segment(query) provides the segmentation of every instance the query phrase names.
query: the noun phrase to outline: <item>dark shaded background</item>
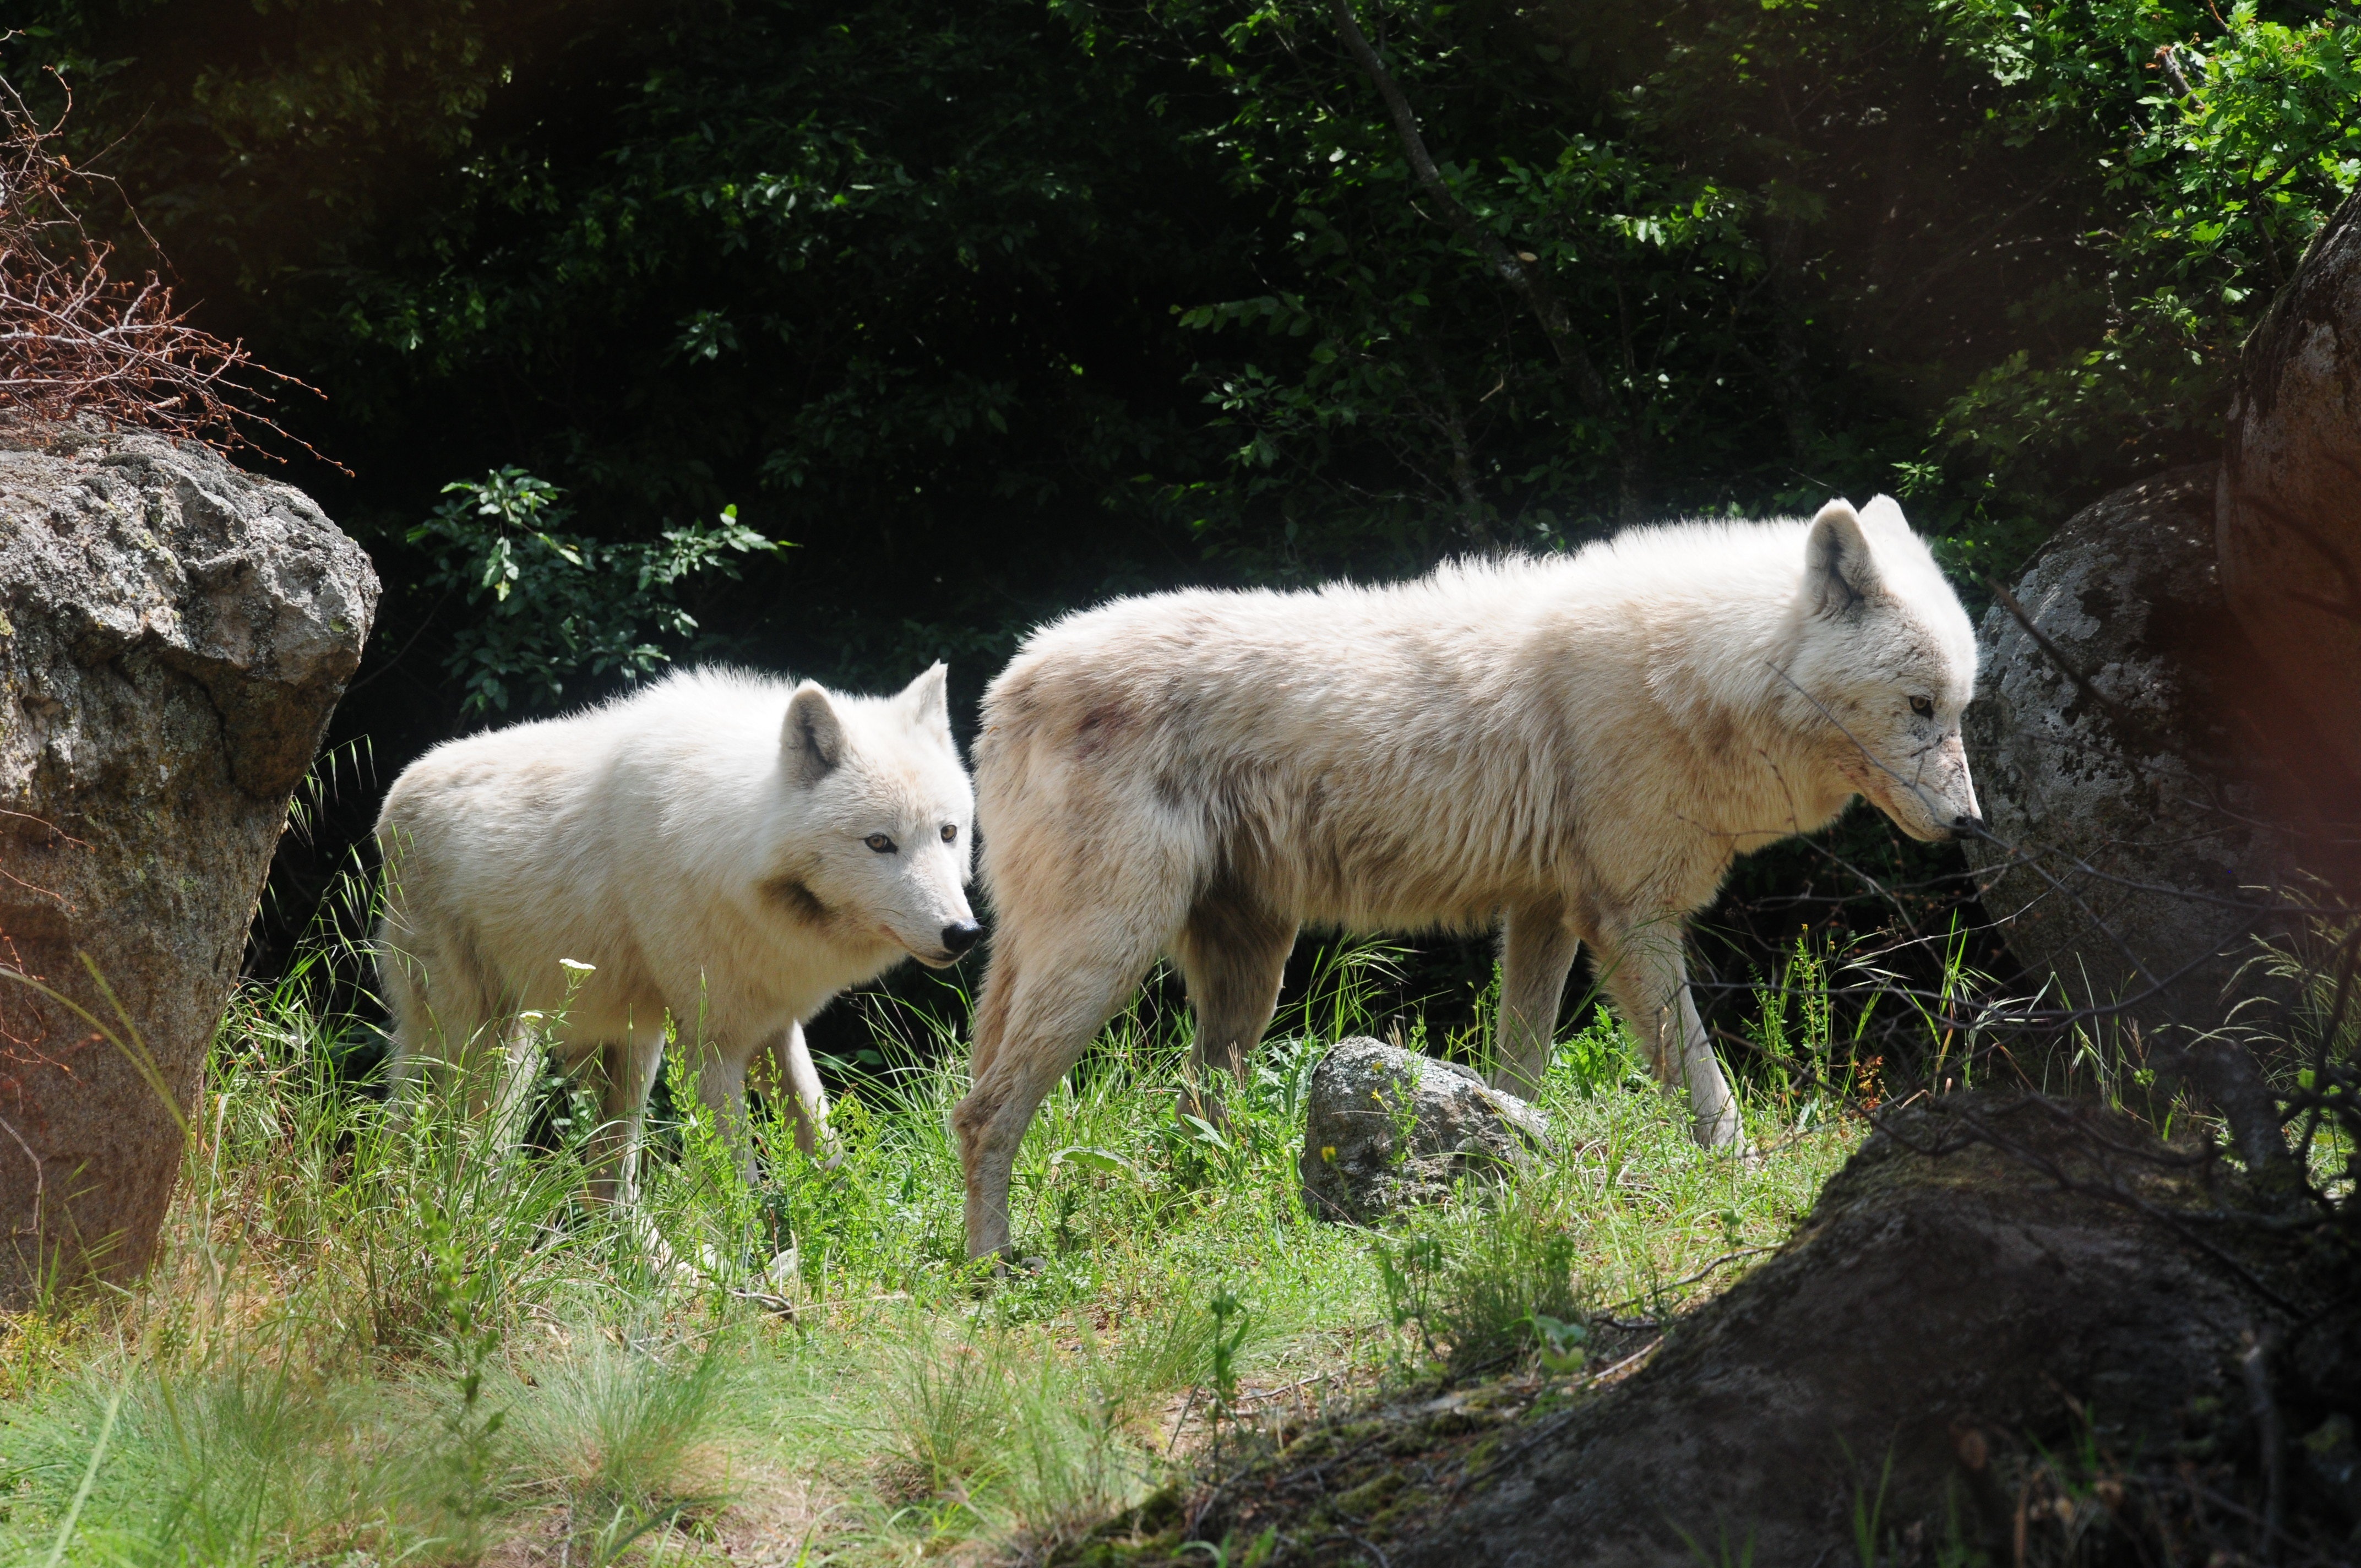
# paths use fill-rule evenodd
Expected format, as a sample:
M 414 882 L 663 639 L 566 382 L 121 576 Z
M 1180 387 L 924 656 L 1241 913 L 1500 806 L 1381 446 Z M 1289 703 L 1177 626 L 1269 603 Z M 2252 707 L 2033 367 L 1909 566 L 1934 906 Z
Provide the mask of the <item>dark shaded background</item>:
M 2059 519 L 2130 475 L 2215 448 L 2228 350 L 2300 248 L 2355 130 L 2330 90 L 2277 166 L 2228 135 L 2203 143 L 2155 73 L 2158 48 L 2228 45 L 2211 9 L 1874 3 L 1818 10 L 1690 0 L 1362 11 L 1460 189 L 1551 276 L 1608 388 L 1604 402 L 1576 399 L 1532 319 L 1420 201 L 1377 97 L 1335 43 L 1324 8 L 930 0 L 51 0 L 4 45 L 9 80 L 68 125 L 83 162 L 115 176 L 205 325 L 319 390 L 281 394 L 253 460 L 307 489 L 370 550 L 389 587 L 375 642 L 337 718 L 317 806 L 280 850 L 249 959 L 258 974 L 281 965 L 406 761 L 488 718 L 463 712 L 450 638 L 479 611 L 406 541 L 451 482 L 513 464 L 564 487 L 582 532 L 631 540 L 723 508 L 796 549 L 686 593 L 699 630 L 669 649 L 878 689 L 947 658 L 962 740 L 979 692 L 1030 624 L 1110 594 L 1176 586 L 1398 576 L 1460 550 L 1562 549 L 1649 516 L 1811 510 L 1829 495 L 1898 491 L 1968 584 L 2017 568 Z M 1730 1020 L 1798 934 L 1980 921 L 1956 861 L 1857 813 L 1818 844 L 1776 850 L 1742 866 L 1702 941 Z M 1485 944 L 1423 941 L 1402 993 L 1464 1020 L 1491 968 Z M 2172 205 L 2203 184 L 2276 172 L 2279 192 L 2202 242 Z M 2343 10 L 2284 4 L 2262 24 L 2330 28 Z M 841 1023 L 816 1031 L 823 1050 L 857 1042 Z

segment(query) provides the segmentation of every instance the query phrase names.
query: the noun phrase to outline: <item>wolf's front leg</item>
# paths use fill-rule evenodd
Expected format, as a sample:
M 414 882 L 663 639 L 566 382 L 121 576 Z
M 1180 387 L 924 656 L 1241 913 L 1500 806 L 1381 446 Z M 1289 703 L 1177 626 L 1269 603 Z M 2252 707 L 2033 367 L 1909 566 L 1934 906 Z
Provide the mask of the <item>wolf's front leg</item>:
M 829 1102 L 811 1059 L 800 1022 L 793 1023 L 767 1041 L 765 1054 L 768 1074 L 756 1084 L 767 1095 L 783 1095 L 795 1120 L 795 1139 L 797 1148 L 807 1156 L 835 1156 L 837 1143 L 828 1125 Z
M 636 1198 L 637 1154 L 643 1108 L 663 1058 L 664 1036 L 658 1032 L 603 1042 L 597 1049 L 602 1121 L 591 1137 L 588 1154 L 590 1195 L 595 1202 L 629 1204 Z
M 748 1125 L 746 1083 L 751 1050 L 740 1047 L 733 1041 L 708 1039 L 697 1057 L 697 1093 L 701 1103 L 713 1113 L 716 1125 L 739 1167 L 741 1178 L 751 1188 L 757 1177 L 752 1142 Z
M 1600 936 L 1599 965 L 1605 983 L 1625 1022 L 1646 1049 L 1655 1077 L 1668 1088 L 1686 1089 L 1691 1111 L 1693 1135 L 1700 1146 L 1744 1150 L 1744 1132 L 1734 1098 L 1695 1007 L 1686 975 L 1685 923 L 1670 916 Z

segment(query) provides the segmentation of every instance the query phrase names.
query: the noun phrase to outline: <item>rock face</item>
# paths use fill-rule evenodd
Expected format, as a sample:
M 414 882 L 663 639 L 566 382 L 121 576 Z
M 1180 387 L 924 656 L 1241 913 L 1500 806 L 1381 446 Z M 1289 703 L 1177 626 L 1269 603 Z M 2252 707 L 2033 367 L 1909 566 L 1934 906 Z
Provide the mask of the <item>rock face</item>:
M 149 1262 L 196 1103 L 204 1054 L 237 972 L 247 930 L 289 806 L 368 635 L 379 588 L 365 554 L 298 490 L 248 476 L 209 451 L 141 434 L 0 432 L 0 961 L 47 989 L 0 975 L 0 1304 L 27 1299 L 38 1272 L 129 1278 Z
M 2345 203 L 2314 239 L 2295 276 L 2245 347 L 2218 486 L 2217 540 L 2223 586 L 2230 606 L 2269 664 L 2301 701 L 2323 742 L 2336 751 L 2348 774 L 2361 774 L 2361 192 Z
M 1488 1173 L 1529 1157 L 1531 1147 L 1546 1142 L 1546 1124 L 1524 1101 L 1487 1087 L 1472 1069 L 1363 1036 L 1340 1041 L 1317 1065 L 1310 1088 L 1305 1146 L 1298 1162 L 1306 1208 L 1318 1217 L 1367 1223 L 1400 1206 L 1442 1199 L 1463 1175 Z
M 2283 836 L 2256 824 L 2267 813 L 2240 725 L 2241 640 L 2222 605 L 2213 553 L 2214 470 L 2209 466 L 2180 469 L 2114 493 L 2081 511 L 2063 527 L 2013 591 L 2049 650 L 1997 604 L 1979 629 L 1983 676 L 1964 728 L 1986 819 L 1997 841 L 1971 840 L 1966 853 L 2012 950 L 2036 978 L 2059 977 L 2072 1006 L 2133 998 L 2172 975 L 2183 976 L 2125 1013 L 2150 1036 L 2160 1027 L 2214 1028 L 2224 1019 L 2224 989 L 2250 948 L 2242 938 L 2260 895 L 2241 890 L 2282 875 Z

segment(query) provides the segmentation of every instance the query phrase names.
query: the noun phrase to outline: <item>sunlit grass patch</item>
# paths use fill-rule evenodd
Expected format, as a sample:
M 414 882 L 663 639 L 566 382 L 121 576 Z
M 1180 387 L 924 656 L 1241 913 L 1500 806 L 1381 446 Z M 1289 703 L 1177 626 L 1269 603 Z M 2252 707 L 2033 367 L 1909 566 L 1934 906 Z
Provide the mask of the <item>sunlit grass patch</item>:
M 1376 1232 L 1316 1223 L 1302 1211 L 1296 1166 L 1311 1072 L 1337 1037 L 1371 1031 L 1382 948 L 1342 949 L 1283 1015 L 1218 1128 L 1178 1115 L 1189 1022 L 1140 1003 L 1123 1014 L 1044 1106 L 1016 1164 L 1015 1226 L 1034 1266 L 997 1279 L 963 1258 L 958 1159 L 946 1118 L 967 1085 L 962 1042 L 922 1015 L 872 999 L 872 1059 L 840 1095 L 828 1158 L 796 1153 L 788 1124 L 756 1115 L 763 1178 L 752 1186 L 690 1093 L 655 1118 L 635 1209 L 588 1203 L 582 1097 L 552 1101 L 529 1151 L 428 1093 L 398 1116 L 343 1072 L 368 1037 L 324 951 L 276 987 L 243 992 L 221 1034 L 162 1262 L 137 1291 L 14 1322 L 0 1343 L 0 1542 L 15 1560 L 79 1563 L 503 1563 L 885 1560 L 1051 1545 L 1148 1497 L 1235 1428 L 1394 1378 L 1582 1356 L 1586 1321 L 1664 1317 L 1725 1282 L 1788 1233 L 1858 1130 L 1804 1075 L 1750 1102 L 1760 1158 L 1700 1150 L 1604 1014 L 1564 1039 L 1536 1102 L 1553 1125 L 1553 1156 Z M 1482 1020 L 1465 1036 L 1418 1045 L 1472 1055 Z

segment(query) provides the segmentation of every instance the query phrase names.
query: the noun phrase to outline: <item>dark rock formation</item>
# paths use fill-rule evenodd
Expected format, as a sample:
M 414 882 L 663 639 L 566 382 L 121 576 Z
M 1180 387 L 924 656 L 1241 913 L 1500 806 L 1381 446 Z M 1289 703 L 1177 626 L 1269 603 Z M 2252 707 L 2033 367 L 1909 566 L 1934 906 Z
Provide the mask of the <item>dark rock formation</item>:
M 1444 1197 L 1462 1176 L 1499 1171 L 1546 1139 L 1546 1124 L 1524 1101 L 1488 1087 L 1474 1070 L 1363 1036 L 1338 1042 L 1315 1068 L 1309 1096 L 1305 1146 L 1299 1161 L 1306 1208 L 1318 1217 L 1368 1223 L 1397 1208 Z
M 2272 900 L 2251 890 L 2285 875 L 2285 836 L 2258 823 L 2268 813 L 2238 718 L 2253 662 L 2222 605 L 2213 553 L 2214 470 L 2209 466 L 2183 468 L 2120 490 L 2082 510 L 2060 530 L 2013 589 L 2037 638 L 2003 604 L 1989 609 L 1980 630 L 1983 673 L 1964 730 L 1991 838 L 1966 846 L 1988 913 L 2001 922 L 2011 949 L 2037 980 L 2057 979 L 2053 998 L 2077 1007 L 2130 1001 L 2120 1018 L 2151 1036 L 2169 1025 L 2200 1032 L 2220 1027 L 2230 1008 L 2237 967 L 2254 953 L 2247 936 Z
M 2220 477 L 2216 523 L 2222 581 L 2228 603 L 2269 665 L 2301 701 L 2321 742 L 2337 753 L 2347 777 L 2361 776 L 2361 193 L 2356 193 L 2323 226 L 2291 280 L 2244 348 Z
M 196 1108 L 203 1056 L 237 972 L 247 927 L 289 806 L 368 635 L 379 588 L 365 554 L 298 490 L 248 476 L 210 451 L 142 434 L 113 435 L 0 431 L 0 965 L 31 979 L 0 977 L 0 1304 L 25 1300 L 42 1269 L 67 1282 L 86 1271 L 125 1279 L 148 1265 L 181 1157 L 183 1120 Z
M 1072 1562 L 1193 1561 L 1183 1542 L 1224 1540 L 1272 1563 L 1692 1568 L 1698 1561 L 1806 1568 L 1835 1563 L 2254 1561 L 2270 1513 L 2281 1561 L 2337 1561 L 2355 1524 L 2338 1490 L 2350 1431 L 2337 1417 L 2361 1405 L 2361 1319 L 2344 1308 L 2355 1285 L 2350 1256 L 2240 1213 L 2246 1195 L 2200 1144 L 2168 1146 L 2126 1117 L 2038 1099 L 1957 1095 L 1896 1116 L 1830 1181 L 1795 1239 L 1724 1295 L 1634 1350 L 1628 1339 L 1572 1378 L 1529 1373 L 1487 1384 L 1418 1390 L 1390 1405 L 1349 1411 L 1287 1435 L 1284 1447 L 1208 1484 L 1168 1492 L 1070 1555 Z
M 2121 1202 L 2064 1190 L 2035 1163 L 1971 1135 L 1957 1113 L 1912 1115 L 1870 1143 L 1823 1191 L 1811 1219 L 1782 1254 L 1698 1314 L 1637 1377 L 1573 1416 L 1552 1440 L 1505 1464 L 1481 1497 L 1395 1563 L 1691 1563 L 1688 1541 L 1754 1541 L 1757 1564 L 1810 1564 L 1851 1541 L 1854 1509 L 1884 1491 L 1883 1532 L 1917 1525 L 1931 1548 L 1949 1528 L 2005 1562 L 2015 1499 L 2034 1453 L 2090 1442 L 2125 1464 L 2220 1453 L 2223 1433 L 2208 1413 L 2248 1406 L 2242 1365 L 2249 1333 L 2286 1329 L 2290 1320 L 2251 1285 L 2249 1269 Z M 2140 1129 L 2029 1102 L 1988 1118 L 2002 1138 L 2078 1179 L 2173 1211 L 2217 1208 L 2194 1168 L 2177 1169 Z M 2361 1390 L 2317 1389 L 2284 1420 L 2305 1431 Z

